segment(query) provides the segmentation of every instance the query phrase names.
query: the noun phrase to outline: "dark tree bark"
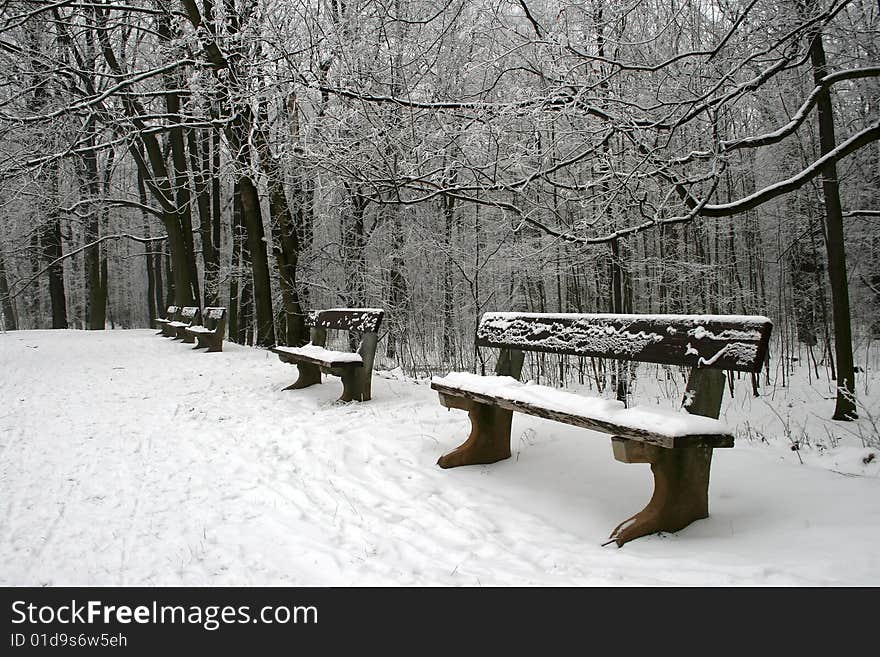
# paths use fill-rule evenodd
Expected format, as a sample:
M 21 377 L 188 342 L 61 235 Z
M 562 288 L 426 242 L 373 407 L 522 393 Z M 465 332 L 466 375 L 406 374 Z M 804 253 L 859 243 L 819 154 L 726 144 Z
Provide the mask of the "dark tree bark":
M 268 132 L 268 110 L 264 104 L 261 108 L 259 128 L 254 135 L 261 169 L 267 178 L 270 218 L 273 241 L 273 250 L 279 275 L 282 296 L 283 316 L 279 329 L 281 341 L 287 345 L 299 346 L 308 342 L 308 331 L 306 325 L 306 314 L 301 302 L 298 286 L 297 271 L 300 247 L 298 224 L 302 226 L 311 222 L 311 186 L 305 183 L 304 177 L 297 172 L 292 197 L 294 201 L 290 204 L 284 186 L 284 172 L 280 164 L 271 151 Z M 293 99 L 291 139 L 295 142 L 298 136 L 296 129 L 296 107 Z
M 185 305 L 178 301 L 175 288 L 176 287 L 174 277 L 172 270 L 170 251 L 170 244 L 167 250 L 163 248 L 160 258 L 160 263 L 159 272 L 164 272 L 164 276 L 166 283 L 165 289 L 160 284 L 158 289 L 166 291 L 164 301 L 160 306 L 165 307 L 172 305 L 180 306 Z
M 244 203 L 240 189 L 241 181 L 235 185 L 232 232 L 233 236 L 232 270 L 233 274 L 230 286 L 230 317 L 228 333 L 231 339 L 241 344 L 253 344 L 254 325 L 254 312 L 252 276 L 248 275 L 242 276 L 241 272 L 251 270 L 251 261 L 247 230 L 244 220 Z
M 145 263 L 148 287 L 147 296 L 148 307 L 149 327 L 153 327 L 155 319 L 159 316 L 157 313 L 164 315 L 165 308 L 161 307 L 161 289 L 162 285 L 161 268 L 161 243 L 151 241 L 145 243 Z M 147 207 L 147 195 L 142 175 L 138 170 L 137 181 L 139 200 L 142 206 Z M 151 236 L 148 214 L 142 211 L 144 236 L 148 238 Z
M 274 319 L 272 307 L 270 275 L 260 201 L 256 186 L 249 176 L 242 176 L 239 182 L 239 190 L 241 197 L 244 225 L 246 229 L 246 239 L 242 244 L 242 264 L 250 263 L 253 275 L 252 280 L 247 282 L 242 289 L 241 319 L 245 318 L 245 310 L 253 308 L 256 321 L 256 340 L 254 344 L 265 347 L 270 347 L 276 344 L 274 329 Z M 247 321 L 246 325 L 251 331 L 252 323 Z M 253 343 L 248 336 L 247 343 Z
M 150 327 L 152 327 L 157 316 L 156 293 L 155 256 L 151 253 L 155 247 L 153 242 L 149 242 L 145 244 L 145 262 L 148 288 L 147 292 L 148 312 L 148 322 Z M 145 236 L 149 236 L 149 232 L 147 226 L 145 226 Z M 164 309 L 161 309 L 162 313 L 164 317 Z
M 221 162 L 221 135 L 215 131 L 211 136 L 212 157 L 211 182 L 211 212 L 212 240 L 215 250 L 218 255 L 217 272 L 211 272 L 210 278 L 206 270 L 206 289 L 210 280 L 211 284 L 210 293 L 215 305 L 221 305 L 220 296 L 220 281 L 219 256 L 222 246 L 221 230 L 222 222 L 222 202 L 220 172 Z
M 444 196 L 442 200 L 442 209 L 444 217 L 444 242 L 446 249 L 446 255 L 444 263 L 443 290 L 443 342 L 442 349 L 444 362 L 450 363 L 454 360 L 455 352 L 455 303 L 453 270 L 451 261 L 452 254 L 453 231 L 455 223 L 455 201 L 454 197 Z
M 366 272 L 366 249 L 365 216 L 368 200 L 362 193 L 362 188 L 357 183 L 343 182 L 348 203 L 344 203 L 340 222 L 341 236 L 343 279 L 345 288 L 342 292 L 345 304 L 350 307 L 367 307 Z M 349 344 L 351 349 L 355 351 L 359 339 L 350 331 Z
M 850 309 L 842 209 L 839 192 L 839 182 L 836 164 L 832 161 L 822 171 L 822 189 L 825 207 L 825 217 L 826 247 L 831 296 L 838 389 L 833 420 L 851 420 L 857 417 L 855 398 L 854 365 L 852 346 L 851 315 Z M 828 89 L 824 88 L 820 93 L 817 102 L 820 151 L 824 155 L 834 150 L 836 142 L 832 101 Z M 821 31 L 817 30 L 812 34 L 811 61 L 816 84 L 829 73 L 828 69 Z
M 219 239 L 215 232 L 219 234 L 219 222 L 215 228 L 212 207 L 212 179 L 214 175 L 211 170 L 210 133 L 206 131 L 199 132 L 188 131 L 188 144 L 199 217 L 199 233 L 201 241 L 203 266 L 205 279 L 204 288 L 205 305 L 211 307 L 221 305 L 219 299 Z
M 48 263 L 52 263 L 47 272 L 52 313 L 52 329 L 68 329 L 66 297 L 65 292 L 63 263 L 61 260 L 63 256 L 61 224 L 57 207 L 58 199 L 58 162 L 53 162 L 50 166 L 49 176 L 47 181 L 49 186 L 49 202 L 51 206 L 46 209 L 47 220 L 41 236 L 44 260 Z
M 95 202 L 100 197 L 101 189 L 98 168 L 98 158 L 95 149 L 83 150 L 80 160 L 81 195 L 89 201 L 87 213 L 83 221 L 84 242 L 88 245 L 83 254 L 86 295 L 85 321 L 87 330 L 104 330 L 106 322 L 106 311 L 107 293 L 106 288 L 102 283 L 102 246 L 96 243 L 100 236 L 100 211 Z M 88 144 L 94 145 L 95 134 L 94 125 L 89 125 L 88 130 Z
M 403 251 L 405 247 L 405 239 L 400 215 L 401 209 L 395 206 L 387 206 L 392 214 L 391 223 L 391 250 L 389 268 L 389 287 L 388 304 L 389 308 L 388 333 L 386 348 L 386 357 L 395 359 L 398 355 L 398 349 L 406 330 L 408 318 L 408 285 L 405 273 L 405 263 Z
M 0 313 L 2 313 L 3 327 L 7 330 L 18 330 L 18 325 L 17 318 L 14 306 L 13 301 L 9 295 L 9 288 L 2 250 L 0 248 Z

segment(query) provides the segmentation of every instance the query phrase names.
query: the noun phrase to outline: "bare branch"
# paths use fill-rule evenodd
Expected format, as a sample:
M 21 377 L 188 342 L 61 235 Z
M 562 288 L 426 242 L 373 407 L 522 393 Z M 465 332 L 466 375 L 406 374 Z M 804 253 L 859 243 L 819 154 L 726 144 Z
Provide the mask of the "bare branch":
M 149 237 L 143 237 L 125 233 L 103 236 L 96 240 L 66 253 L 62 256 L 53 260 L 47 265 L 20 284 L 14 292 L 10 291 L 8 298 L 13 299 L 19 295 L 32 284 L 41 276 L 56 265 L 73 256 L 108 240 L 129 239 L 140 243 L 149 244 L 159 241 L 167 240 L 167 236 Z

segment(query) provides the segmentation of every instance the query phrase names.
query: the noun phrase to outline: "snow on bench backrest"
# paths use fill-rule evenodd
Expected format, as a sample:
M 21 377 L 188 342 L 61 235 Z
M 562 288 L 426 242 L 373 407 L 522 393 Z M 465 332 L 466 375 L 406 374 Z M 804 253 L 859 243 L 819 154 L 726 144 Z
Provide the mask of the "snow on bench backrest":
M 171 319 L 179 310 L 180 309 L 176 306 L 172 305 L 167 308 L 165 317 Z
M 768 318 L 760 316 L 718 315 L 667 315 L 559 314 L 492 312 L 483 315 L 477 331 L 477 345 L 583 356 L 606 357 L 627 360 L 755 372 L 759 372 L 766 356 L 772 325 Z
M 184 307 L 181 311 L 181 317 L 192 320 L 196 316 L 199 311 L 199 307 Z
M 333 308 L 310 313 L 309 318 L 309 323 L 316 327 L 335 330 L 356 330 L 366 332 L 377 332 L 384 315 L 384 310 L 377 308 Z

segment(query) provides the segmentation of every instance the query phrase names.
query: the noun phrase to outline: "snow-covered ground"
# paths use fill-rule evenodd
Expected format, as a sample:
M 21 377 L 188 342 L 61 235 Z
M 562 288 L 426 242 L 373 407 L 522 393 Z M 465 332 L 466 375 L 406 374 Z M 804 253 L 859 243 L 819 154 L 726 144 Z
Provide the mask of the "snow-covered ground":
M 740 435 L 736 448 L 715 451 L 710 489 L 710 516 L 678 533 L 641 538 L 622 547 L 601 547 L 612 527 L 643 507 L 652 494 L 649 466 L 616 463 L 607 436 L 523 415 L 514 415 L 512 459 L 492 465 L 440 470 L 435 460 L 461 442 L 468 432 L 467 414 L 442 408 L 427 381 L 412 381 L 392 372 L 375 375 L 372 402 L 334 405 L 342 386 L 337 378 L 303 391 L 280 391 L 295 379 L 295 369 L 267 351 L 224 344 L 224 353 L 208 354 L 142 330 L 124 331 L 23 331 L 0 334 L 0 585 L 880 585 L 880 449 L 864 445 L 853 426 L 825 421 L 834 407 L 824 383 L 776 390 L 772 397 L 750 398 L 746 379 L 738 385 L 736 399 L 725 398 L 723 419 Z M 643 397 L 652 398 L 651 382 L 644 382 Z

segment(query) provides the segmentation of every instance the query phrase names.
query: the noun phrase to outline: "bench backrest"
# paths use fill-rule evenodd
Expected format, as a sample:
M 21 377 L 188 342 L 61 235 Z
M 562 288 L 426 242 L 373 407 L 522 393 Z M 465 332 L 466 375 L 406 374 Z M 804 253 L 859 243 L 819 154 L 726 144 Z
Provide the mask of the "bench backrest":
M 169 305 L 166 311 L 165 318 L 168 319 L 175 319 L 176 314 L 179 312 L 180 308 L 174 305 Z
M 208 329 L 214 331 L 221 323 L 225 323 L 226 311 L 226 307 L 206 307 L 202 315 L 203 326 Z
M 196 319 L 199 315 L 200 311 L 198 307 L 185 307 L 180 311 L 181 321 L 188 321 L 191 323 L 195 323 Z
M 760 316 L 717 315 L 543 314 L 535 313 L 490 312 L 483 315 L 477 329 L 477 345 L 512 350 L 545 352 L 581 356 L 588 356 L 716 369 L 759 372 L 767 353 L 772 324 L 768 318 Z
M 384 310 L 376 308 L 333 308 L 318 311 L 314 311 L 309 314 L 309 324 L 317 328 L 336 330 L 355 330 L 367 333 L 376 333 L 384 316 Z

